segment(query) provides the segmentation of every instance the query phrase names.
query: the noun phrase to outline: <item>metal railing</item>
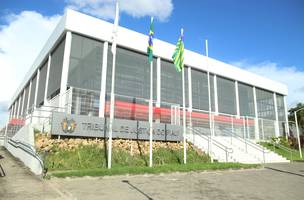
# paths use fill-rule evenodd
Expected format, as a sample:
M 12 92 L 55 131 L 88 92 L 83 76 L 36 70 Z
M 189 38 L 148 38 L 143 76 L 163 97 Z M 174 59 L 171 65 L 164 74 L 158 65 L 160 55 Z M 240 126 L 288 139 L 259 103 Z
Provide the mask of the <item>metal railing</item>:
M 297 151 L 282 145 L 273 141 L 269 144 L 272 144 L 273 146 L 273 150 L 276 154 L 276 147 L 280 148 L 282 150 L 289 153 L 290 155 L 290 160 L 293 161 L 293 153 L 297 153 Z
M 244 143 L 244 145 L 246 153 L 248 153 L 248 146 L 249 146 L 261 152 L 263 157 L 263 163 L 265 163 L 265 153 L 270 153 L 270 151 L 265 149 L 265 147 L 263 146 L 261 146 L 253 142 L 246 138 L 243 138 L 233 133 L 232 131 L 227 130 L 222 133 L 226 136 L 231 137 L 231 145 L 232 143 L 232 139 L 235 139 L 241 142 L 242 143 Z
M 43 171 L 44 169 L 44 163 L 43 161 L 39 155 L 36 151 L 35 147 L 27 143 L 26 143 L 18 140 L 10 139 L 9 138 L 8 143 L 11 145 L 16 148 L 18 148 L 22 150 L 37 160 L 38 160 L 39 163 L 42 169 Z
M 201 131 L 195 128 L 192 128 L 188 127 L 188 130 L 197 136 L 198 136 L 203 139 L 207 141 L 208 143 L 208 148 L 210 148 L 210 145 L 215 145 L 216 146 L 225 152 L 226 160 L 227 163 L 228 161 L 229 154 L 232 154 L 233 153 L 233 149 L 228 147 L 221 143 L 215 140 L 213 140 L 210 138 L 212 137 L 207 135 L 201 134 Z M 212 141 L 212 144 L 211 143 Z

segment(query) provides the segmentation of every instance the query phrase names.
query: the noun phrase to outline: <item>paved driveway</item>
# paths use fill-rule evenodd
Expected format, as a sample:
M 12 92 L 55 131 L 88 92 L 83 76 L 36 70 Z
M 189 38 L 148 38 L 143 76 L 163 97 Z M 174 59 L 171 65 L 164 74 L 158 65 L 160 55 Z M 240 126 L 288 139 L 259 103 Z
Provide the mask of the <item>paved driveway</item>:
M 237 170 L 206 172 L 176 173 L 171 174 L 149 175 L 116 176 L 100 177 L 69 178 L 63 179 L 53 178 L 50 180 L 42 180 L 34 176 L 20 163 L 14 159 L 4 150 L 0 150 L 0 154 L 4 154 L 5 159 L 0 161 L 5 169 L 8 177 L 0 178 L 0 199 L 86 199 L 130 199 L 134 200 L 139 199 L 170 199 L 174 200 L 181 199 L 214 199 L 218 200 L 225 199 L 262 199 L 269 200 L 304 199 L 304 163 L 266 165 L 265 169 Z

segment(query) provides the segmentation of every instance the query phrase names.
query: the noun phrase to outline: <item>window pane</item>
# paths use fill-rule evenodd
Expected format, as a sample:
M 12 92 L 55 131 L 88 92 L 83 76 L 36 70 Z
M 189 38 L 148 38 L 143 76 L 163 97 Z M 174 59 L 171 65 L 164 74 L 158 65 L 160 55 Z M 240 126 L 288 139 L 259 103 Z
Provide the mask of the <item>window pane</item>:
M 258 117 L 262 118 L 275 120 L 275 113 L 274 104 L 273 93 L 265 90 L 259 89 L 257 87 L 256 92 L 257 104 L 258 116 Z
M 217 77 L 217 82 L 218 100 L 218 104 L 219 112 L 222 113 L 232 114 L 236 114 L 236 103 L 235 86 L 235 82 L 231 80 L 226 79 L 221 77 Z
M 51 57 L 51 61 L 49 73 L 48 90 L 47 95 L 48 97 L 52 97 L 58 94 L 60 88 L 62 71 L 63 60 L 64 52 L 65 40 L 64 40 L 60 42 L 60 43 L 54 51 L 52 52 Z
M 35 93 L 36 89 L 37 75 L 37 73 L 32 80 L 31 92 L 30 95 L 29 108 L 32 108 L 34 103 Z
M 161 102 L 165 102 L 173 104 L 177 104 L 181 106 L 183 105 L 182 96 L 182 73 L 177 72 L 175 67 L 173 63 L 166 61 L 161 60 Z
M 39 81 L 38 88 L 37 101 L 37 105 L 41 105 L 42 104 L 44 100 L 45 88 L 47 72 L 47 66 L 48 62 L 46 62 L 42 67 L 40 70 Z
M 281 121 L 285 121 L 285 111 L 284 100 L 284 96 L 279 94 L 276 94 L 277 106 L 278 116 L 278 120 Z
M 192 70 L 192 107 L 196 109 L 205 110 L 209 110 L 209 106 L 208 89 L 208 82 L 207 73 L 193 69 Z
M 103 56 L 103 42 L 101 42 L 81 36 L 76 34 L 72 34 L 72 39 L 70 60 L 68 81 L 68 85 L 73 87 L 86 89 L 100 91 L 101 85 L 102 58 Z
M 240 111 L 240 115 L 243 116 L 255 116 L 254 105 L 253 88 L 254 87 L 245 84 L 239 83 L 238 84 L 239 102 Z

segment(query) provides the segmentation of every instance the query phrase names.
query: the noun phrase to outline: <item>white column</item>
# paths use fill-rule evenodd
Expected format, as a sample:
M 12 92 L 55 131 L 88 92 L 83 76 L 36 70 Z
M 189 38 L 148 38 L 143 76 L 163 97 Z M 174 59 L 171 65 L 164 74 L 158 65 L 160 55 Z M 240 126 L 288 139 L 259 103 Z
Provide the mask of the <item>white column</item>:
M 276 94 L 274 91 L 273 96 L 275 111 L 275 123 L 274 121 L 275 125 L 275 136 L 278 137 L 280 136 L 279 127 L 278 115 L 277 102 L 276 98 Z
M 40 73 L 40 69 L 39 68 L 37 72 L 36 85 L 35 89 L 34 102 L 34 109 L 37 108 L 37 98 L 39 86 Z
M 259 124 L 258 117 L 257 102 L 256 93 L 256 89 L 257 88 L 253 87 L 253 94 L 254 104 L 255 120 L 255 139 L 257 140 L 261 139 L 259 137 Z
M 21 114 L 24 118 L 26 116 L 23 116 L 24 111 L 24 107 L 25 97 L 26 90 L 24 88 L 23 92 L 22 105 L 21 110 Z
M 289 135 L 289 130 L 288 115 L 288 111 L 287 107 L 286 96 L 282 97 L 284 98 L 284 102 L 285 116 L 285 122 L 286 120 L 285 124 L 286 122 L 285 129 L 286 127 L 285 133 L 286 131 L 286 137 L 290 136 Z
M 107 68 L 107 64 L 108 48 L 108 42 L 104 42 L 103 51 L 102 65 L 101 82 L 100 100 L 99 109 L 99 117 L 104 117 L 105 107 L 106 88 Z
M 47 105 L 48 104 L 47 99 L 48 84 L 49 80 L 49 76 L 51 61 L 51 54 L 49 54 L 48 57 L 47 71 L 46 78 L 45 86 L 44 101 L 44 105 Z
M 236 101 L 236 108 L 237 118 L 241 117 L 240 116 L 240 112 L 239 97 L 238 82 L 239 81 L 235 81 L 235 87 Z
M 218 108 L 218 97 L 217 82 L 217 75 L 214 75 L 214 85 L 213 83 L 214 87 L 214 97 L 215 109 L 215 113 L 217 116 L 219 111 Z
M 29 106 L 30 102 L 30 99 L 32 87 L 32 81 L 31 79 L 29 86 L 28 98 L 27 101 L 28 101 L 26 111 L 26 115 L 28 111 L 30 104 Z
M 59 107 L 63 108 L 65 106 L 66 100 L 66 93 L 68 77 L 69 65 L 69 61 L 70 57 L 71 47 L 72 35 L 70 31 L 67 31 L 65 41 L 65 46 L 64 51 L 63 62 L 61 78 L 60 90 L 59 101 Z

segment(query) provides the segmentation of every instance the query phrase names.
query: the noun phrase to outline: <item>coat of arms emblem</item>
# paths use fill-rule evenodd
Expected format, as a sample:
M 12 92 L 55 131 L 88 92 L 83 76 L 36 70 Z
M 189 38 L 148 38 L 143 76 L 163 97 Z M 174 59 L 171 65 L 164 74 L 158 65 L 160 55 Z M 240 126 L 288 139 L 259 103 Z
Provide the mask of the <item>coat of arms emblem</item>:
M 73 133 L 75 130 L 77 125 L 76 122 L 72 119 L 64 118 L 62 122 L 61 123 L 62 131 L 65 133 Z

